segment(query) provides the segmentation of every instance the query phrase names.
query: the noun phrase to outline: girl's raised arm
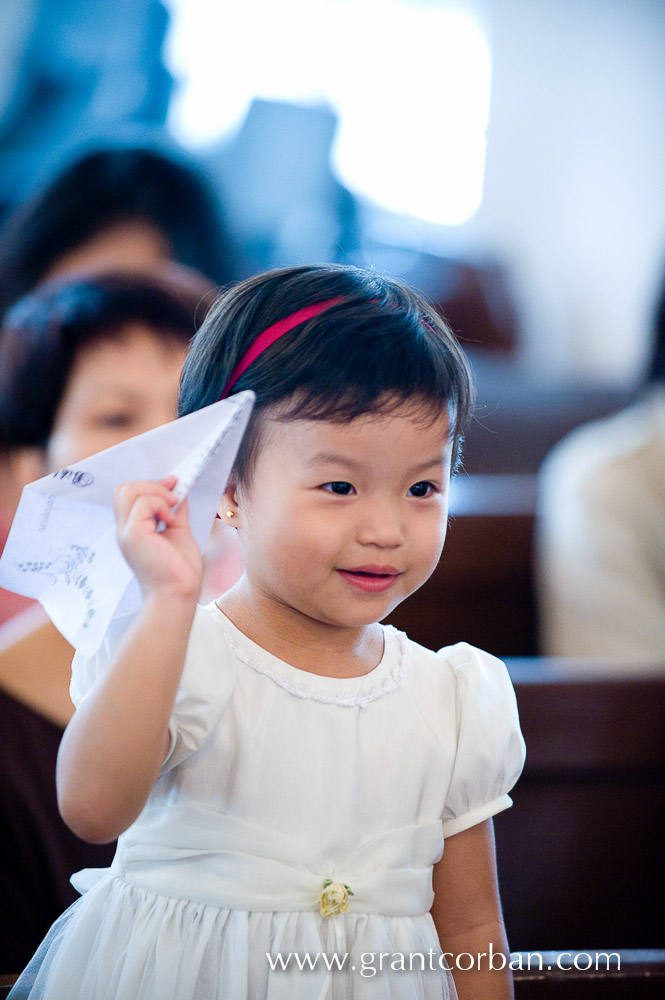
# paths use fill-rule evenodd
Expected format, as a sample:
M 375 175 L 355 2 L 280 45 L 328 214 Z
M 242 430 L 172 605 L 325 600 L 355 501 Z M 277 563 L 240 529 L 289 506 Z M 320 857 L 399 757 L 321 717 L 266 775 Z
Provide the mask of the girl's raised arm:
M 58 803 L 64 821 L 80 838 L 98 843 L 115 840 L 140 814 L 169 749 L 168 724 L 180 680 L 202 576 L 202 557 L 189 529 L 186 501 L 175 511 L 174 476 L 157 483 L 139 482 L 117 488 L 115 502 L 119 541 L 122 552 L 138 578 L 143 594 L 143 606 L 106 674 L 85 697 L 65 731 L 58 756 L 57 777 Z M 160 520 L 166 528 L 158 530 Z
M 434 866 L 433 883 L 435 899 L 431 910 L 442 949 L 452 970 L 459 1000 L 513 1000 L 512 975 L 509 968 L 509 953 L 498 890 L 493 824 L 490 818 L 446 839 L 442 859 Z

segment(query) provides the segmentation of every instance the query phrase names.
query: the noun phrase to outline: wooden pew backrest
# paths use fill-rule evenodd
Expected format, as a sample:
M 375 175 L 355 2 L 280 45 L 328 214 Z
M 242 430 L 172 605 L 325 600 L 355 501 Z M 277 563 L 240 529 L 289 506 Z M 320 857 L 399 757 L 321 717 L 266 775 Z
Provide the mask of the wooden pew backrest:
M 614 957 L 609 964 L 605 958 L 612 950 L 583 952 L 545 952 L 529 956 L 528 952 L 511 956 L 513 964 L 522 963 L 523 968 L 514 968 L 515 1000 L 661 1000 L 665 995 L 665 950 L 614 950 Z
M 665 827 L 665 669 L 662 677 L 586 677 L 584 664 L 560 664 L 535 659 L 528 664 L 508 661 L 514 681 L 527 752 L 525 770 L 512 795 L 515 806 L 495 818 L 500 884 L 510 944 L 513 949 L 564 948 L 581 942 L 627 948 L 661 947 L 665 939 L 665 908 L 662 897 L 665 874 L 663 831 Z

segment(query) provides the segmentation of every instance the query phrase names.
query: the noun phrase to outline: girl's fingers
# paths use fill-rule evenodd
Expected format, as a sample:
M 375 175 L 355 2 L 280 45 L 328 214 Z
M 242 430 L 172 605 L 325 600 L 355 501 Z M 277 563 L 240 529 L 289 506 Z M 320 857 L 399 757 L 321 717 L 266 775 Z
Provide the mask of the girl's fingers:
M 189 524 L 188 502 L 186 496 L 180 504 L 177 509 L 172 512 L 173 521 L 174 525 L 181 525 L 188 526 Z
M 141 499 L 151 497 L 153 502 L 159 502 L 166 513 L 165 523 L 169 522 L 171 515 L 171 508 L 177 504 L 178 499 L 175 493 L 162 483 L 147 481 L 139 481 L 126 484 L 116 488 L 114 495 L 114 511 L 119 525 L 125 524 L 136 502 Z M 168 481 L 173 480 L 175 486 L 175 477 L 168 477 Z
M 171 488 L 176 482 L 175 477 L 168 477 L 160 482 L 132 482 L 117 488 L 113 497 L 117 523 L 117 537 L 120 549 L 137 578 L 145 595 L 166 586 L 172 591 L 174 587 L 188 597 L 196 597 L 200 590 L 202 565 L 201 555 L 189 528 L 186 501 L 178 506 L 179 499 Z M 159 531 L 161 521 L 166 531 Z
M 160 498 L 152 496 L 143 496 L 136 499 L 123 523 L 119 524 L 119 536 L 124 537 L 129 537 L 139 530 L 141 534 L 154 534 L 160 522 L 168 526 L 172 523 L 174 516 L 169 506 Z

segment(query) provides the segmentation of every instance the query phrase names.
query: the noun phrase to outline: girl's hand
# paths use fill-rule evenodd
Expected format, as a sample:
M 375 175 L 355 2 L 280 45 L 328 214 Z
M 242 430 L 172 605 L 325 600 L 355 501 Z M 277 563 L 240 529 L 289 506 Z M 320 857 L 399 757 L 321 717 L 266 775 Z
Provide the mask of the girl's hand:
M 158 482 L 141 481 L 125 484 L 115 489 L 114 500 L 119 546 L 128 563 L 136 575 L 144 595 L 167 594 L 195 602 L 200 592 L 203 566 L 201 554 L 189 528 L 186 499 L 175 512 L 173 509 L 178 501 L 173 491 L 177 477 L 170 476 Z M 166 528 L 157 530 L 161 521 Z

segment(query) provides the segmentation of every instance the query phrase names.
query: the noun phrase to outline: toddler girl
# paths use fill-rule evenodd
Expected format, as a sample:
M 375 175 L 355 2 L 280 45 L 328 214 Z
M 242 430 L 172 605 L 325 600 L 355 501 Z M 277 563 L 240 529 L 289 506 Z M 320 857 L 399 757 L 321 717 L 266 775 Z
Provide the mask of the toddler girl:
M 350 267 L 324 265 L 277 270 L 245 281 L 222 295 L 193 342 L 181 382 L 181 415 L 244 389 L 253 389 L 257 401 L 219 509 L 223 520 L 237 529 L 246 570 L 239 584 L 215 603 L 197 607 L 202 559 L 188 528 L 186 503 L 177 508 L 173 481 L 127 483 L 115 493 L 120 546 L 143 587 L 143 608 L 129 628 L 113 627 L 93 660 L 73 659 L 72 696 L 78 709 L 64 736 L 59 757 L 58 788 L 61 814 L 76 833 L 95 842 L 121 837 L 112 869 L 81 872 L 74 880 L 84 894 L 54 926 L 10 996 L 65 1000 L 312 1000 L 316 998 L 391 998 L 508 997 L 512 995 L 496 881 L 491 816 L 505 808 L 524 759 L 512 686 L 500 661 L 463 643 L 432 653 L 380 621 L 430 576 L 439 559 L 446 531 L 448 484 L 470 402 L 470 373 L 450 331 L 424 300 L 392 280 Z

